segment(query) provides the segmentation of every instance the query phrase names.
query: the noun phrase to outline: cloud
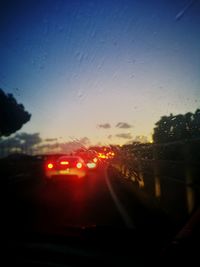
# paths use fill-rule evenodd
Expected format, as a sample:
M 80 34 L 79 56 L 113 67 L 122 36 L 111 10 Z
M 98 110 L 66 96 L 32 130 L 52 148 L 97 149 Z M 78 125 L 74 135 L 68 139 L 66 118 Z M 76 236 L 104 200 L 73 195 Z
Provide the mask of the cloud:
M 45 139 L 45 141 L 49 140 L 49 143 L 42 143 L 42 139 L 40 137 L 39 133 L 30 134 L 26 133 L 19 133 L 21 134 L 17 134 L 11 138 L 0 139 L 0 157 L 3 157 L 8 155 L 11 153 L 16 152 L 32 154 L 32 153 L 36 154 L 55 153 L 70 153 L 80 148 L 85 148 L 89 146 L 90 144 L 90 140 L 88 137 L 84 137 L 79 139 L 72 138 L 72 141 L 66 142 L 52 142 L 54 141 L 52 140 L 57 141 L 57 138 L 53 138 Z
M 90 139 L 88 137 L 84 137 L 80 139 L 79 138 L 79 143 L 83 145 L 89 145 L 90 143 Z
M 69 153 L 81 148 L 84 148 L 90 144 L 90 142 L 89 138 L 85 137 L 84 137 L 80 139 L 74 139 L 73 141 L 64 143 L 60 143 L 59 146 L 62 153 Z
M 56 153 L 69 153 L 76 149 L 80 147 L 75 143 L 71 142 L 67 142 L 65 143 L 52 143 L 44 144 L 40 145 L 35 148 L 35 152 L 38 154 L 43 153 L 47 154 Z
M 30 134 L 26 133 L 19 133 L 21 134 L 17 134 L 16 133 L 15 138 L 20 140 L 23 144 L 28 145 L 30 147 L 31 147 L 40 143 L 42 140 L 39 135 L 39 133 Z
M 59 140 L 56 138 L 48 138 L 43 141 L 49 142 L 53 142 Z
M 145 136 L 136 136 L 134 140 L 132 141 L 135 142 L 144 143 L 148 143 L 148 138 Z
M 43 141 L 48 142 L 54 142 L 58 140 L 58 138 L 47 138 Z
M 120 134 L 116 134 L 116 137 L 127 139 L 132 139 L 132 135 L 129 133 L 122 133 Z
M 109 123 L 105 123 L 103 124 L 99 124 L 98 127 L 100 128 L 107 129 L 111 128 L 111 125 Z
M 78 138 L 70 137 L 72 141 L 68 142 L 71 143 L 75 143 L 79 145 L 79 146 L 82 145 L 89 145 L 90 143 L 90 139 L 88 137 L 84 137 L 79 139 Z
M 74 138 L 70 138 L 73 140 L 68 142 L 47 143 L 36 147 L 37 153 L 63 153 L 65 154 L 70 153 L 78 149 L 83 148 L 85 149 L 88 145 L 89 147 L 90 142 L 89 138 L 85 137 L 78 139 Z
M 11 137 L 13 138 L 3 139 L 5 140 L 0 140 L 0 149 L 6 149 L 14 147 L 18 147 L 17 148 L 21 146 L 20 140 L 15 138 L 16 137 Z
M 120 122 L 116 124 L 117 129 L 118 128 L 122 128 L 127 129 L 133 127 L 131 125 L 125 122 Z
M 7 139 L 0 140 L 0 157 L 3 157 L 9 155 L 9 154 L 18 151 L 16 152 L 25 153 L 31 153 L 35 151 L 36 145 L 40 144 L 42 140 L 39 135 L 39 133 L 30 134 L 26 133 L 19 133 L 21 134 L 17 134 L 10 138 L 5 138 Z
M 55 143 L 51 144 L 44 144 L 37 146 L 36 150 L 42 152 L 42 150 L 46 150 L 45 149 L 49 151 L 51 151 L 59 148 L 60 150 L 60 144 L 58 143 Z

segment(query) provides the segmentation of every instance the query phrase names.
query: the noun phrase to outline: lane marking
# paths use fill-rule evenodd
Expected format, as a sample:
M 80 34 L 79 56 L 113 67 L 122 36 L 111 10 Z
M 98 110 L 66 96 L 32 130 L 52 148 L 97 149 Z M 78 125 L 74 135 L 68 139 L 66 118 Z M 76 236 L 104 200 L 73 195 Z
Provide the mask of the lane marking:
M 107 170 L 105 170 L 104 175 L 106 183 L 112 198 L 122 218 L 125 224 L 128 228 L 135 228 L 135 226 L 132 220 L 126 211 L 123 205 L 115 193 L 111 183 L 108 177 Z

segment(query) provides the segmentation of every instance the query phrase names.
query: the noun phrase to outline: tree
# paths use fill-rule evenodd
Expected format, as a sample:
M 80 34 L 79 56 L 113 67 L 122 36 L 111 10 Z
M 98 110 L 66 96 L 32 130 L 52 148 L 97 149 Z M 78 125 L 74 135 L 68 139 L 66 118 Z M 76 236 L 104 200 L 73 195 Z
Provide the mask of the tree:
M 5 94 L 3 90 L 0 87 L 0 137 L 3 136 L 8 136 L 13 133 L 20 129 L 23 125 L 29 121 L 31 117 L 31 114 L 26 111 L 25 110 L 23 105 L 18 103 L 15 99 L 12 94 Z
M 190 112 L 189 112 L 185 114 L 184 115 L 180 114 L 173 116 L 173 114 L 170 114 L 170 116 L 162 116 L 158 122 L 156 122 L 154 130 L 153 139 L 155 143 L 163 143 L 177 141 L 195 138 L 199 138 L 200 136 L 200 111 L 198 108 L 194 114 Z
M 170 116 L 162 116 L 159 121 L 155 123 L 156 127 L 154 129 L 153 138 L 154 142 L 162 143 L 167 142 L 174 137 L 172 132 L 174 125 L 173 120 L 173 116 L 171 113 Z

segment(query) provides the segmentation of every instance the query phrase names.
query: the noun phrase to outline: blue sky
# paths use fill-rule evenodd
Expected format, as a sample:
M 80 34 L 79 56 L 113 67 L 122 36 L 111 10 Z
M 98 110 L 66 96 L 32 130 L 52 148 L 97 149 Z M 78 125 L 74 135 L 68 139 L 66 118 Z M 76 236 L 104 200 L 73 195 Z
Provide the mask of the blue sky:
M 13 94 L 19 102 L 23 103 L 25 107 L 32 115 L 31 121 L 20 130 L 30 133 L 39 132 L 43 138 L 56 137 L 66 141 L 76 138 L 88 137 L 92 143 L 122 143 L 132 140 L 127 138 L 120 138 L 116 136 L 122 133 L 128 134 L 133 138 L 138 135 L 144 135 L 149 137 L 153 130 L 154 124 L 163 115 L 182 113 L 193 111 L 200 106 L 200 1 L 163 0 L 159 1 L 131 1 L 126 0 L 102 1 L 29 1 L 8 1 L 2 2 L 0 11 L 1 19 L 0 27 L 1 31 L 0 54 L 1 61 L 0 76 L 0 87 L 6 91 Z M 117 122 L 127 122 L 132 128 L 115 128 Z M 112 127 L 105 129 L 97 126 L 108 122 Z

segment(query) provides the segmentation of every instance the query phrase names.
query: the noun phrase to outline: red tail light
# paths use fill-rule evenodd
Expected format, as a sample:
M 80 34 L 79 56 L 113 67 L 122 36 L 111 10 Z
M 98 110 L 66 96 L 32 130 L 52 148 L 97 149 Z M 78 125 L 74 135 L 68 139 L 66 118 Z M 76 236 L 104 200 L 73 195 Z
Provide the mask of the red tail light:
M 99 160 L 95 157 L 93 160 L 94 163 L 95 161 L 95 163 Z
M 68 165 L 70 163 L 67 161 L 61 161 L 60 164 L 63 165 Z
M 83 167 L 81 166 L 83 166 L 81 162 L 78 162 L 76 165 L 76 167 L 79 169 Z
M 48 163 L 47 166 L 48 169 L 52 169 L 54 167 L 53 163 Z

